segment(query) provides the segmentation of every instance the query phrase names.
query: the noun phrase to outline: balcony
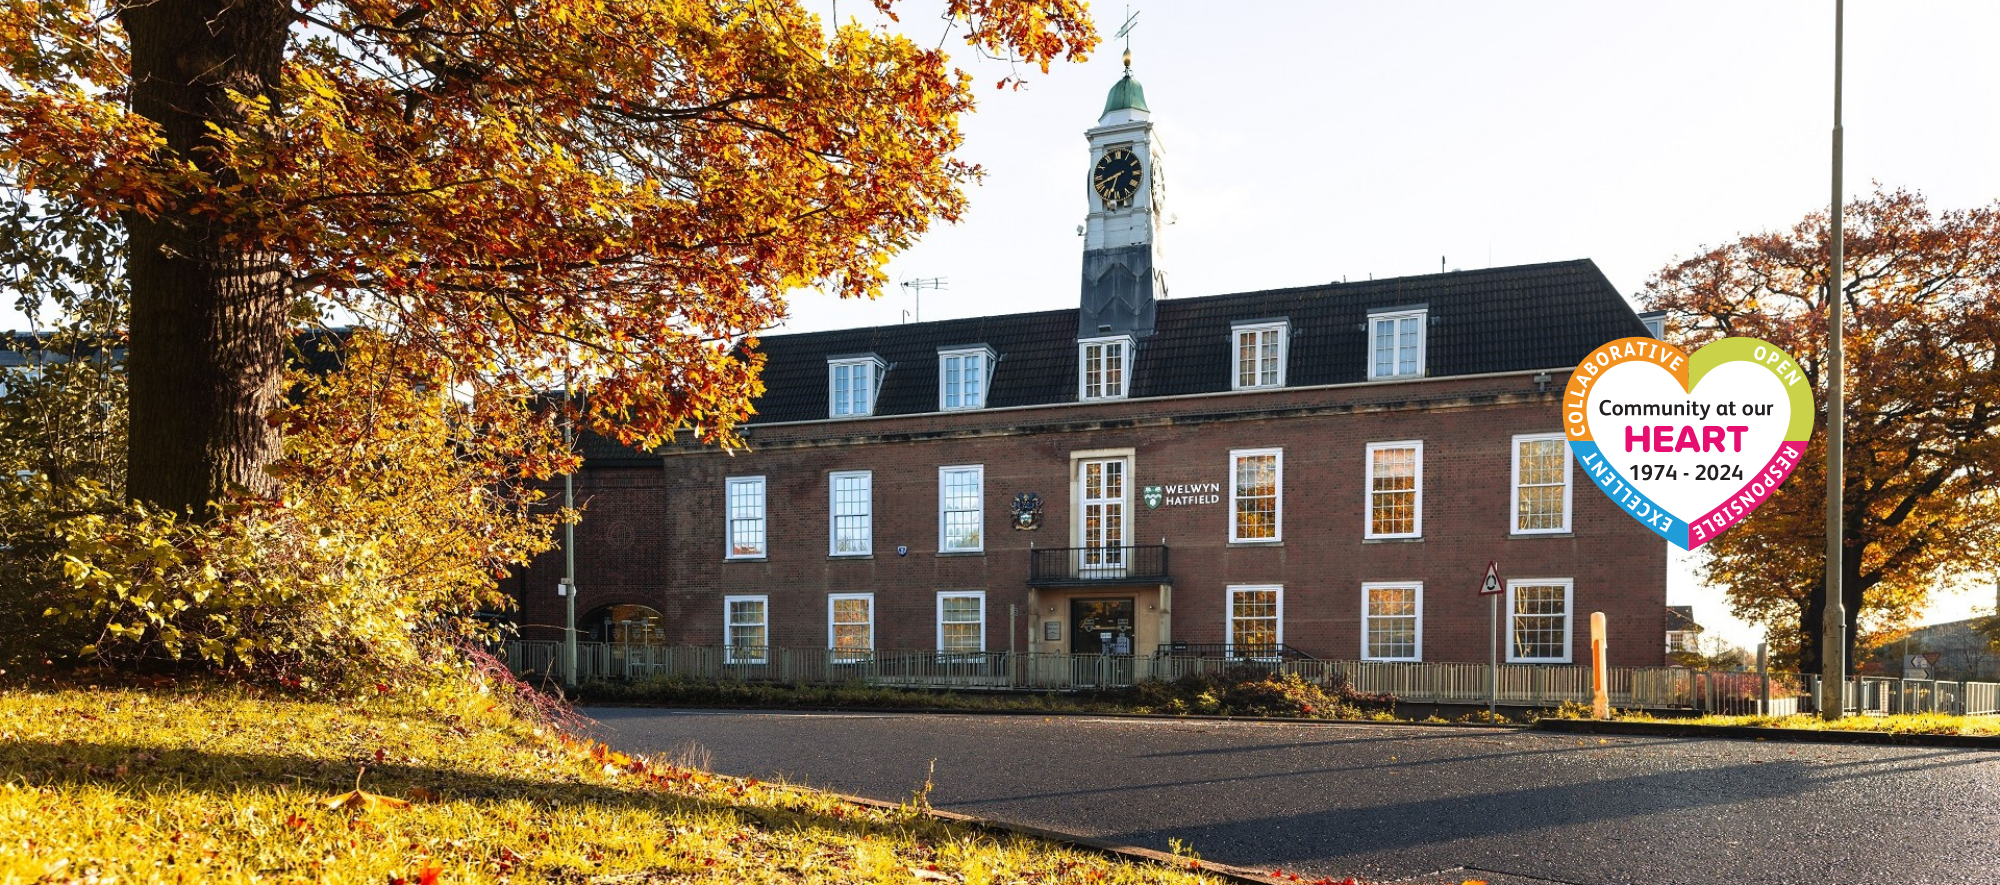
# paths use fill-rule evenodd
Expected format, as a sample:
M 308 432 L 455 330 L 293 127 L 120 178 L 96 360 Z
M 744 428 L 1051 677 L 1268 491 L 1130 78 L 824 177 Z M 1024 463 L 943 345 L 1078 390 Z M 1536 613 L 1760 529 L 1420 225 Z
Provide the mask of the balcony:
M 1049 587 L 1149 583 L 1166 583 L 1169 579 L 1169 549 L 1164 545 L 1101 547 L 1040 548 L 1031 549 L 1030 586 Z

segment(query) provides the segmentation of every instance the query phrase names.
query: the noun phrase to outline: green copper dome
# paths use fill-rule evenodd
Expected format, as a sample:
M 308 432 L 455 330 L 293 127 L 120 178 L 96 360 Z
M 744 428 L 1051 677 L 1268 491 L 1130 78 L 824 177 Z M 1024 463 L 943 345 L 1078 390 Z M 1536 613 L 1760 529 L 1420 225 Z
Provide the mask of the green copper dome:
M 1129 71 L 1110 89 L 1103 111 L 1107 114 L 1115 110 L 1130 109 L 1149 112 L 1142 85 L 1132 77 Z

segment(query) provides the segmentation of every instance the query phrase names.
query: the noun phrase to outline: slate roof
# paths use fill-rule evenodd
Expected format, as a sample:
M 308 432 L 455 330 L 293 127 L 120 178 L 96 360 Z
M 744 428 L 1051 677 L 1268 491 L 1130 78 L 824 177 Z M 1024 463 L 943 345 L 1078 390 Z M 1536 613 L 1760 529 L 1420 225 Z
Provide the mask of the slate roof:
M 1290 323 L 1287 387 L 1365 381 L 1367 351 L 1366 317 L 1374 309 L 1423 305 L 1429 314 L 1428 377 L 1568 367 L 1608 340 L 1648 334 L 1640 319 L 1590 259 L 1184 299 L 1158 301 L 1156 333 L 1135 347 L 1131 395 L 1134 399 L 1230 390 L 1232 369 L 1231 324 L 1245 320 L 1284 318 Z M 1064 403 L 1077 401 L 1077 309 L 762 337 L 757 348 L 766 358 L 765 389 L 750 424 L 828 419 L 828 357 L 874 353 L 890 365 L 878 395 L 876 416 L 935 412 L 938 406 L 938 349 L 950 345 L 989 345 L 999 354 L 987 402 L 990 408 Z
M 1692 606 L 1667 606 L 1666 628 L 1667 632 L 1705 632 L 1705 628 L 1695 622 L 1692 616 Z
M 0 333 L 8 339 L 0 344 L 0 369 L 12 369 L 26 367 L 41 363 L 60 363 L 79 356 L 93 356 L 100 352 L 96 346 L 85 344 L 73 344 L 68 351 L 55 351 L 48 338 L 33 332 L 9 331 Z M 112 361 L 122 361 L 125 352 L 123 347 L 114 347 L 109 351 Z
M 577 450 L 589 465 L 604 466 L 659 466 L 660 456 L 625 445 L 610 437 L 606 437 L 586 429 L 578 433 L 576 441 Z

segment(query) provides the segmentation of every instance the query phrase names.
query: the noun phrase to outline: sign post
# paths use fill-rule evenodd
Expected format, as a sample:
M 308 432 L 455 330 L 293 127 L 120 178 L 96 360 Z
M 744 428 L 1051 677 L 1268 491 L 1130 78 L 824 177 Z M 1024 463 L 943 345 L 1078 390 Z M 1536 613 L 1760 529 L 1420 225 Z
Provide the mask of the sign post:
M 1903 672 L 1902 678 L 1908 680 L 1934 680 L 1935 675 L 1930 654 L 1909 654 L 1904 656 Z
M 1498 604 L 1503 591 L 1497 567 L 1497 561 L 1490 561 L 1479 594 L 1489 598 L 1490 627 L 1489 632 L 1490 648 L 1489 681 L 1489 723 L 1497 722 L 1498 650 Z

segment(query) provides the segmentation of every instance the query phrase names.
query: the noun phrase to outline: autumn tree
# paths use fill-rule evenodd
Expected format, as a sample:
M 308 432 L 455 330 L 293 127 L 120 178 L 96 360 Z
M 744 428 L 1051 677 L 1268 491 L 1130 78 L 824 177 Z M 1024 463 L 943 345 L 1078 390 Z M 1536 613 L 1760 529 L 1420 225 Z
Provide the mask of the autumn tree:
M 534 476 L 549 464 L 521 454 L 559 452 L 560 428 L 553 415 L 492 396 L 463 397 L 430 385 L 436 357 L 367 330 L 302 337 L 291 343 L 286 400 L 271 417 L 285 427 L 283 456 L 271 468 L 284 481 L 278 501 L 237 500 L 205 522 L 125 499 L 126 388 L 121 350 L 125 325 L 124 238 L 117 224 L 72 202 L 22 200 L 0 199 L 0 287 L 16 295 L 34 330 L 0 339 L 0 399 L 0 670 L 17 673 L 88 661 L 149 669 L 195 666 L 297 687 L 346 688 L 441 675 L 461 659 L 466 638 L 493 635 L 480 613 L 506 610 L 494 577 L 552 545 L 551 526 L 571 514 L 546 505 Z
M 734 346 L 783 317 L 785 292 L 809 285 L 850 297 L 878 292 L 884 262 L 939 219 L 956 219 L 975 168 L 953 157 L 972 87 L 939 50 L 855 22 L 827 23 L 789 0 L 0 0 L 0 176 L 31 199 L 65 200 L 118 222 L 129 246 L 129 496 L 197 516 L 231 491 L 273 499 L 284 424 L 269 418 L 282 401 L 286 344 L 294 327 L 334 315 L 377 329 L 431 373 L 414 383 L 524 401 L 534 391 L 590 378 L 590 423 L 628 442 L 652 443 L 683 427 L 725 440 L 758 390 L 757 363 Z M 1081 0 L 947 0 L 945 16 L 975 48 L 1045 69 L 1053 59 L 1082 57 L 1097 39 Z
M 1993 567 L 2000 552 L 2000 365 L 2000 206 L 1934 212 L 1917 193 L 1879 190 L 1846 207 L 1845 276 L 1838 287 L 1846 315 L 1846 437 L 1842 598 L 1854 628 L 1847 634 L 1850 661 L 1858 632 L 1900 626 L 1922 610 L 1933 591 Z M 1788 482 L 1745 522 L 1705 546 L 1704 578 L 1726 589 L 1737 616 L 1767 625 L 1775 646 L 1806 672 L 1819 671 L 1825 559 L 1825 415 L 1829 218 L 1818 212 L 1786 230 L 1754 234 L 1667 266 L 1650 279 L 1640 297 L 1669 315 L 1670 338 L 1688 350 L 1732 334 L 1762 338 L 1788 348 L 1814 386 L 1821 411 L 1812 448 Z

